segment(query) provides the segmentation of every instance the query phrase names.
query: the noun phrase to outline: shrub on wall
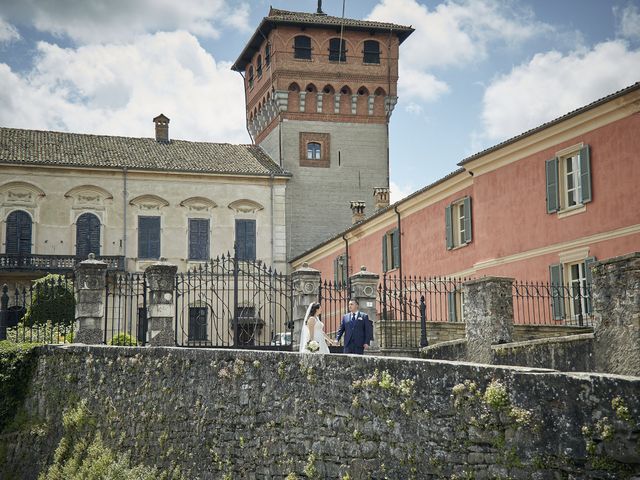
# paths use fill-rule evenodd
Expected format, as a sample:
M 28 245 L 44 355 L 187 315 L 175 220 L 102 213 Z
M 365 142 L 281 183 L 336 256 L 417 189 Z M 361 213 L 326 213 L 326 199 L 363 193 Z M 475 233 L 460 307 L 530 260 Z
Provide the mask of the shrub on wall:
M 108 344 L 116 346 L 137 346 L 137 341 L 130 335 L 125 333 L 121 333 L 114 336 L 109 340 Z
M 0 432 L 3 432 L 13 419 L 20 408 L 27 392 L 34 368 L 35 368 L 36 358 L 34 351 L 35 344 L 18 344 L 7 341 L 0 341 L 0 397 L 2 400 L 0 403 Z
M 22 320 L 23 324 L 29 327 L 36 325 L 44 325 L 49 322 L 53 325 L 63 325 L 68 326 L 72 325 L 75 319 L 75 303 L 73 283 L 67 280 L 64 276 L 56 274 L 50 274 L 37 280 L 33 281 L 31 297 L 31 302 Z

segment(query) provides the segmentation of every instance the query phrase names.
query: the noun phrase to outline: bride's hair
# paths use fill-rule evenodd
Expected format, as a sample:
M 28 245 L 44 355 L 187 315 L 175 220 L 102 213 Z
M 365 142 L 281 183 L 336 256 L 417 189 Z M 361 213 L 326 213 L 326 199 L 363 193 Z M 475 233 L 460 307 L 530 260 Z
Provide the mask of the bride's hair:
M 311 309 L 310 307 L 309 316 L 315 316 L 315 315 L 317 311 L 320 307 L 321 306 L 320 303 L 315 302 L 311 304 Z

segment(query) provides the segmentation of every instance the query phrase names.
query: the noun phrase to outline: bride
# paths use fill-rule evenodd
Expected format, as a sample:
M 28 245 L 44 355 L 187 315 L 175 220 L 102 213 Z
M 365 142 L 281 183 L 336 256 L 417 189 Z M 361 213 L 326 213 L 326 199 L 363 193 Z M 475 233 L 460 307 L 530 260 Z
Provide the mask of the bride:
M 332 341 L 324 332 L 324 324 L 318 317 L 321 312 L 321 304 L 315 302 L 310 304 L 307 310 L 301 331 L 299 352 L 304 353 L 315 353 L 306 348 L 308 343 L 315 340 L 319 346 L 317 353 L 330 353 L 327 342 L 332 343 Z

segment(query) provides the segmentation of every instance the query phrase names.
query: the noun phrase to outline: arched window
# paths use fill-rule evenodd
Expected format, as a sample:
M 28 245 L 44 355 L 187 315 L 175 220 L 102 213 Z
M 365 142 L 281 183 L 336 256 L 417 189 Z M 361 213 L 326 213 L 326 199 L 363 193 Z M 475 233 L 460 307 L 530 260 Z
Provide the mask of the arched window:
M 316 142 L 311 142 L 307 143 L 307 159 L 310 160 L 320 160 L 321 158 L 321 144 Z
M 257 74 L 258 78 L 261 78 L 262 74 L 262 59 L 261 55 L 258 55 L 257 60 Z
M 379 42 L 372 40 L 368 40 L 364 42 L 363 63 L 380 64 L 380 51 Z
M 254 71 L 253 66 L 251 66 L 249 67 L 248 76 L 248 84 L 250 89 L 253 88 L 254 82 Z
M 332 38 L 329 42 L 329 60 L 339 62 L 346 62 L 346 44 L 344 39 L 336 38 Z
M 6 236 L 6 254 L 27 255 L 31 254 L 32 236 L 32 221 L 30 215 L 23 211 L 18 210 L 10 213 L 7 219 Z
M 100 256 L 100 221 L 98 217 L 91 213 L 84 213 L 77 218 L 76 225 L 76 256 L 82 259 L 86 259 L 90 253 L 94 253 L 96 256 Z
M 265 66 L 269 67 L 271 60 L 271 50 L 270 43 L 267 43 L 266 47 L 265 48 L 265 53 L 264 57 L 265 62 Z
M 300 35 L 294 38 L 294 58 L 299 59 L 304 59 L 311 60 L 311 41 L 310 37 Z

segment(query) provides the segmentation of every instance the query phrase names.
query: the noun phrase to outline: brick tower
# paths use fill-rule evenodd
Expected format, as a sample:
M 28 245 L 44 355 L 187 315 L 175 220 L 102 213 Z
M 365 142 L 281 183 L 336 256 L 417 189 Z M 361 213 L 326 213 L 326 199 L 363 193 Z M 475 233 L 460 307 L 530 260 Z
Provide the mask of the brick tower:
M 302 13 L 271 9 L 247 44 L 232 68 L 242 74 L 245 83 L 247 124 L 252 139 L 293 176 L 286 189 L 287 258 L 292 258 L 352 224 L 350 201 L 365 201 L 372 206 L 373 188 L 389 186 L 388 123 L 397 99 L 399 45 L 413 32 L 412 28 L 393 24 L 333 17 L 322 13 L 320 1 L 317 13 Z

